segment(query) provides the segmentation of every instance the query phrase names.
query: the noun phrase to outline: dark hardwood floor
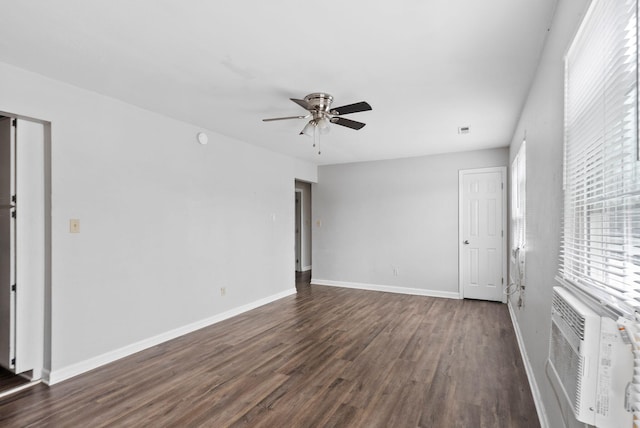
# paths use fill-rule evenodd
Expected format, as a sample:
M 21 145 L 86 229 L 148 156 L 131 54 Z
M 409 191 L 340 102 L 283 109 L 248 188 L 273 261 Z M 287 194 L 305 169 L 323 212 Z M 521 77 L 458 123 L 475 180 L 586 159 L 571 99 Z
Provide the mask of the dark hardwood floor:
M 28 384 L 30 381 L 22 377 L 14 374 L 1 367 L 0 368 L 0 393 L 11 390 L 11 389 Z
M 373 427 L 539 427 L 537 417 L 506 305 L 479 301 L 441 299 L 308 285 L 299 277 L 297 294 L 139 353 L 51 387 L 39 385 L 0 401 L 0 427 L 44 426 L 73 427 L 127 426 L 180 427 L 204 426 L 219 427 L 313 427 L 336 426 Z

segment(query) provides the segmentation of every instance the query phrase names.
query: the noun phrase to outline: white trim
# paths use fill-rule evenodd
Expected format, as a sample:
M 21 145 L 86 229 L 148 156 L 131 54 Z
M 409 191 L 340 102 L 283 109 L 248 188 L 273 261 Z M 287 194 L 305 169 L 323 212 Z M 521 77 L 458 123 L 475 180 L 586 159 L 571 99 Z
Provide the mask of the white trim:
M 584 23 L 591 19 L 595 9 L 595 6 L 598 1 L 594 0 L 590 1 L 582 18 L 574 31 L 572 37 L 568 40 L 572 41 L 566 49 L 563 58 L 563 63 L 566 63 L 567 58 L 571 53 L 574 47 L 574 42 L 583 32 L 585 27 Z M 564 182 L 563 184 L 563 190 L 564 188 Z
M 53 385 L 60 382 L 130 355 L 211 325 L 288 296 L 296 293 L 296 289 L 292 288 L 281 292 L 210 317 L 160 334 L 103 354 L 53 371 L 44 370 L 43 377 L 48 385 Z
M 508 234 L 507 209 L 507 190 L 508 186 L 507 177 L 507 166 L 472 169 L 465 169 L 459 170 L 458 201 L 458 288 L 459 298 L 464 298 L 464 290 L 462 282 L 463 278 L 462 256 L 463 246 L 462 240 L 463 228 L 463 186 L 462 181 L 464 175 L 469 174 L 480 173 L 501 172 L 502 192 L 502 245 L 503 249 L 502 272 L 503 284 L 502 303 L 507 303 L 507 299 L 504 290 L 508 283 L 507 268 L 508 257 L 507 238 Z
M 384 285 L 360 283 L 336 281 L 331 280 L 315 279 L 311 278 L 311 285 L 322 285 L 326 286 L 347 288 L 365 290 L 414 295 L 444 298 L 459 299 L 460 297 L 457 292 L 453 292 L 412 288 Z
M 294 237 L 296 240 L 296 245 L 299 246 L 299 260 L 298 258 L 298 254 L 295 254 L 295 258 L 298 260 L 295 264 L 295 269 L 297 272 L 300 265 L 300 272 L 305 271 L 302 267 L 305 254 L 304 249 L 305 243 L 303 230 L 304 220 L 304 193 L 302 188 L 294 188 L 296 199 L 299 195 L 300 217 L 300 221 L 299 236 L 296 237 L 295 230 L 298 226 L 295 220 L 295 215 L 298 208 L 294 205 Z M 295 252 L 295 246 L 294 249 Z
M 306 266 L 302 267 L 302 272 L 310 271 L 312 268 L 312 266 L 310 265 L 308 266 Z
M 51 371 L 47 369 L 43 369 L 42 371 L 42 375 L 41 380 L 44 384 L 49 385 L 47 386 L 51 385 L 50 380 Z
M 517 319 L 510 300 L 509 300 L 507 304 L 514 329 L 515 334 L 525 369 L 534 401 L 541 428 L 549 428 L 549 424 L 546 412 L 539 388 L 534 375 L 532 366 L 526 352 L 526 350 Z

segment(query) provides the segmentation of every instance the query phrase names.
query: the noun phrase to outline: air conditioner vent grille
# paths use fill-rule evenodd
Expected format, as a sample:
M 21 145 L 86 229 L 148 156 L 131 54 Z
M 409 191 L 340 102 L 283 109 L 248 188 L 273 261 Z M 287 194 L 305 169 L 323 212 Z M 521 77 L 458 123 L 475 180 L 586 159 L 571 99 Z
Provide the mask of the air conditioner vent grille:
M 560 316 L 566 323 L 569 328 L 582 340 L 584 340 L 585 326 L 585 318 L 579 313 L 561 296 L 557 293 L 553 293 L 552 307 L 554 312 Z
M 581 388 L 582 374 L 584 369 L 583 364 L 584 364 L 583 357 L 576 353 L 572 347 L 568 342 L 556 324 L 552 321 L 552 326 L 549 358 L 555 369 L 567 397 L 571 403 L 575 412 L 578 412 L 581 407 Z

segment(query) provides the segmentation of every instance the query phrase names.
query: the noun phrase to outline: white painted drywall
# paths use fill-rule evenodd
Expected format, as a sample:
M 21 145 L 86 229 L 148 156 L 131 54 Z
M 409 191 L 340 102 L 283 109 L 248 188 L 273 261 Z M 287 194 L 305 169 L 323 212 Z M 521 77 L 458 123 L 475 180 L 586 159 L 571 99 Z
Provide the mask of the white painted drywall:
M 545 365 L 548 355 L 552 288 L 556 283 L 553 277 L 557 274 L 561 227 L 561 217 L 563 198 L 562 179 L 564 89 L 563 84 L 563 57 L 586 9 L 589 0 L 559 1 L 555 17 L 550 30 L 535 79 L 521 116 L 510 147 L 510 158 L 515 157 L 525 134 L 527 143 L 526 166 L 526 255 L 524 307 L 518 309 L 516 305 L 517 296 L 510 298 L 516 315 L 516 324 L 520 332 L 528 359 L 549 421 L 549 427 L 563 427 L 563 418 L 559 406 L 545 372 Z
M 51 121 L 51 178 L 52 194 L 51 243 L 52 269 L 47 311 L 51 337 L 46 339 L 49 371 L 56 372 L 162 334 L 295 288 L 292 265 L 294 208 L 291 186 L 295 178 L 314 182 L 317 177 L 316 166 L 275 153 L 87 91 L 0 63 L 0 111 Z M 80 234 L 69 234 L 70 218 L 80 219 Z M 209 145 L 199 145 L 195 137 L 200 130 L 209 134 Z M 220 287 L 226 287 L 226 296 L 221 298 Z
M 429 294 L 453 297 L 458 295 L 458 170 L 507 165 L 509 151 L 505 148 L 394 160 L 322 166 L 318 170 L 318 184 L 312 185 L 313 221 L 313 279 L 315 283 L 342 284 L 370 287 L 375 286 L 423 291 Z

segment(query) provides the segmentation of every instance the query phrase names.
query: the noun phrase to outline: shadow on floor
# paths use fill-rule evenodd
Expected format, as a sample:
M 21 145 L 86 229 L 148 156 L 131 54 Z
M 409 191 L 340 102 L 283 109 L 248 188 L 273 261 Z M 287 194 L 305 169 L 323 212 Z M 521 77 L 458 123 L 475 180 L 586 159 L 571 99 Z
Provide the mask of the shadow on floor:
M 28 380 L 18 375 L 16 375 L 3 368 L 0 368 L 0 394 L 4 392 L 12 389 L 29 383 Z
M 310 286 L 311 276 L 311 270 L 304 272 L 297 272 L 295 273 L 296 283 L 296 287 L 297 291 L 299 291 L 303 288 Z

